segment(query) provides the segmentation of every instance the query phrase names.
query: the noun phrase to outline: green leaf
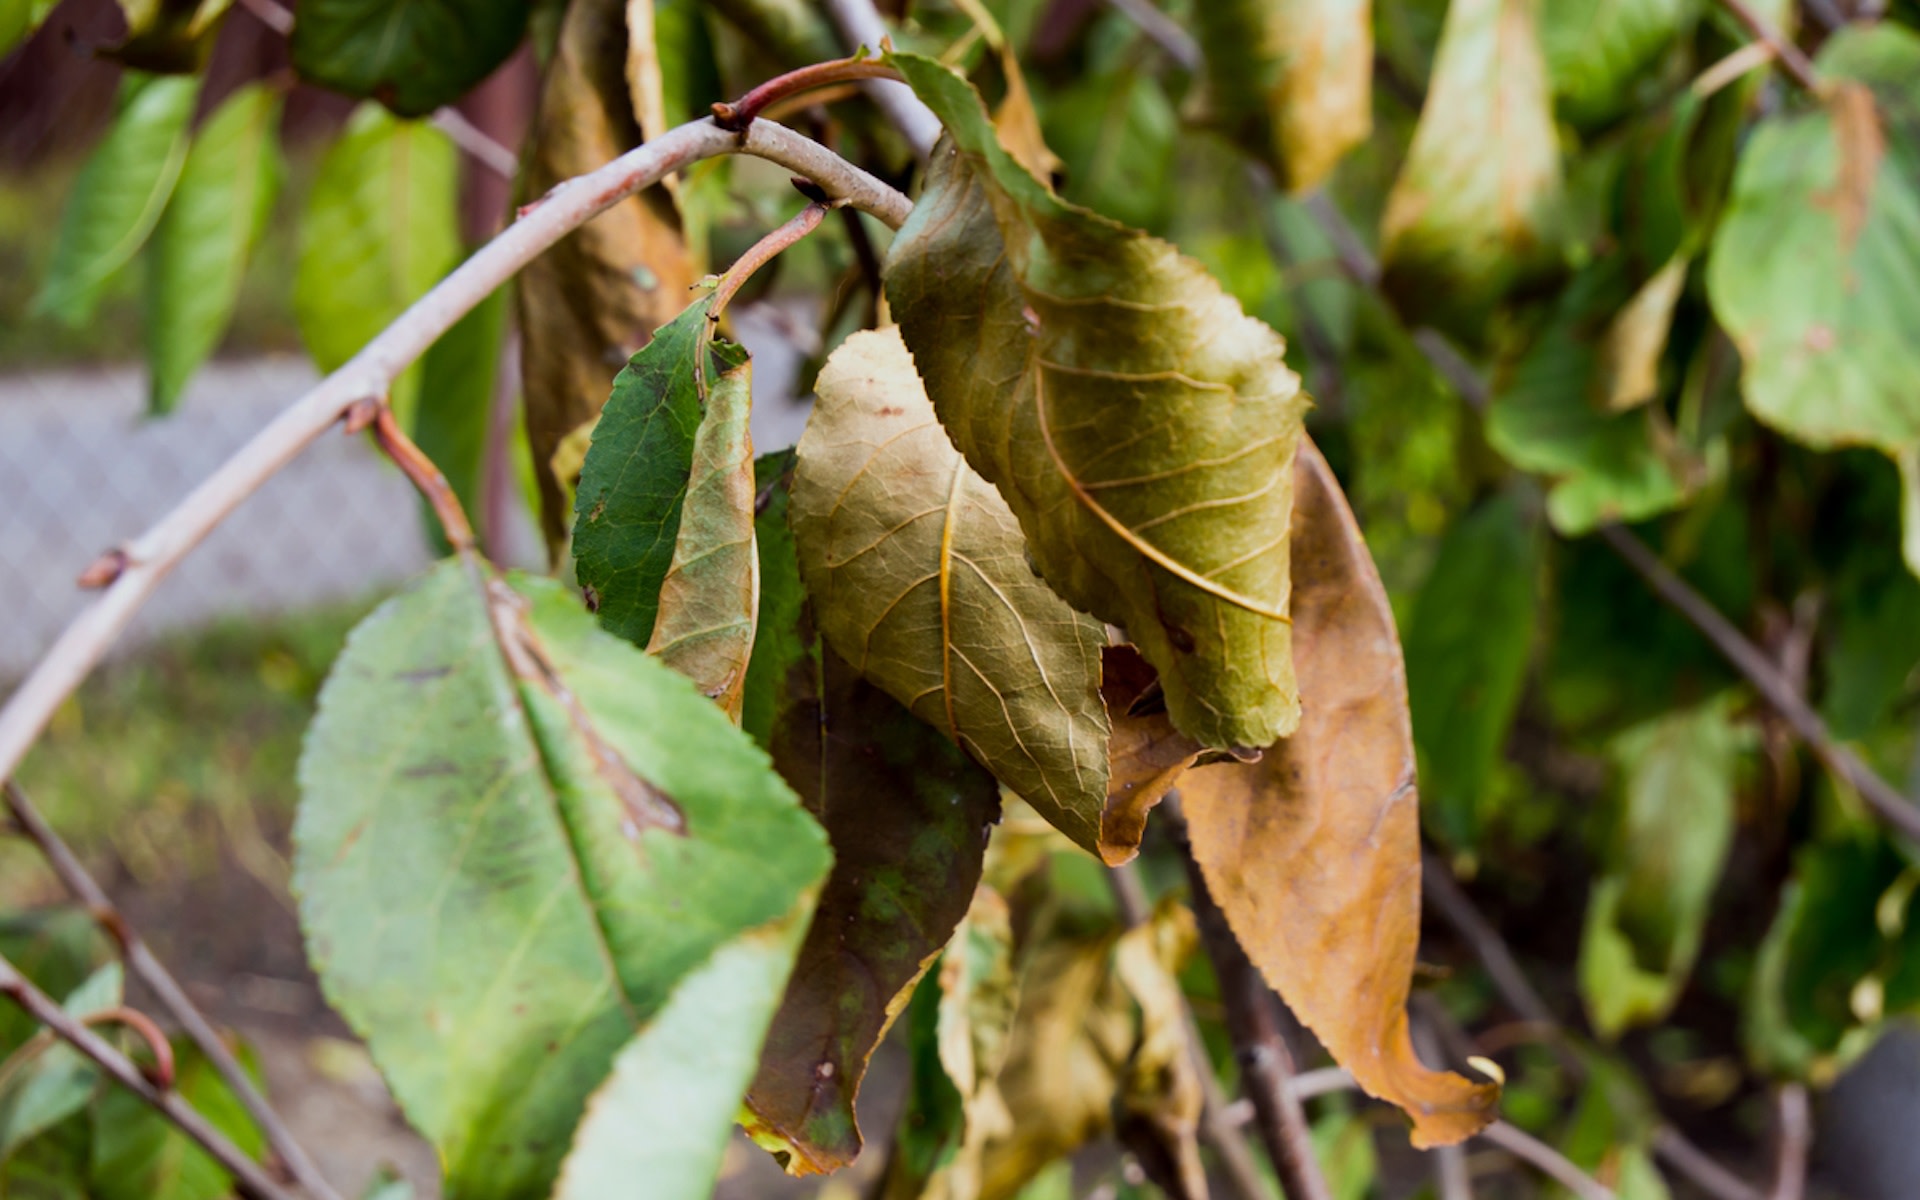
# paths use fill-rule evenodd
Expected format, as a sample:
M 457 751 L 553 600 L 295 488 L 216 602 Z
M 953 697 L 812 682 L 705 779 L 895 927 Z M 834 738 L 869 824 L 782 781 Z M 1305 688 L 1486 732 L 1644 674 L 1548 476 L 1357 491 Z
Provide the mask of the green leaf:
M 1698 954 L 1711 900 L 1734 834 L 1737 771 L 1752 738 L 1732 721 L 1736 698 L 1730 693 L 1691 709 L 1680 710 L 1626 732 L 1615 740 L 1611 753 L 1625 776 L 1620 821 L 1611 866 L 1594 888 L 1579 960 L 1582 992 L 1596 1031 L 1610 1040 L 1629 1027 L 1661 1021 L 1678 1001 Z
M 103 1089 L 95 1108 L 89 1196 L 96 1200 L 218 1200 L 231 1194 L 234 1182 L 215 1160 L 164 1117 L 122 1087 Z M 174 1040 L 175 1091 L 246 1155 L 258 1158 L 265 1148 L 264 1139 L 241 1104 L 199 1049 L 183 1038 Z M 258 1082 L 259 1072 L 250 1052 L 242 1048 L 241 1063 Z
M 660 607 L 660 592 L 672 566 L 704 411 L 696 370 L 704 353 L 711 378 L 726 378 L 747 366 L 746 352 L 730 342 L 709 338 L 711 295 L 695 302 L 655 334 L 616 377 L 593 433 L 576 492 L 573 543 L 576 574 L 604 628 L 643 648 L 652 638 Z
M 937 153 L 921 201 L 889 252 L 887 294 L 939 418 L 974 469 L 997 487 L 1017 517 L 1039 574 L 1071 605 L 1121 627 L 1158 671 L 1174 722 L 1184 732 L 1214 747 L 1263 746 L 1290 732 L 1300 719 L 1286 612 L 1293 455 L 1306 405 L 1277 333 L 1244 313 L 1203 268 L 1168 244 L 1061 201 L 1018 165 L 998 141 L 977 93 L 931 60 L 896 54 L 891 60 L 948 127 L 949 142 Z
M 0 57 L 7 55 L 37 29 L 56 6 L 57 0 L 0 0 Z
M 1597 126 L 1631 108 L 1636 100 L 1635 86 L 1667 55 L 1672 53 L 1698 16 L 1697 0 L 1552 0 L 1542 5 L 1540 36 L 1552 88 L 1563 114 L 1576 125 Z
M 457 210 L 458 161 L 454 145 L 443 133 L 424 123 L 401 121 L 371 104 L 360 106 L 322 161 L 303 217 L 293 299 L 296 320 L 307 348 L 322 373 L 338 369 L 454 267 L 460 256 Z M 416 368 L 394 383 L 392 400 L 403 427 L 411 428 L 420 375 Z
M 1494 304 L 1516 289 L 1557 269 L 1564 206 L 1560 156 L 1536 22 L 1540 0 L 1454 0 L 1449 4 L 1431 81 L 1411 147 L 1389 196 L 1380 235 L 1384 285 L 1403 312 L 1480 340 L 1482 322 Z
M 695 0 L 642 0 L 627 5 L 629 55 L 627 71 L 635 115 L 646 140 L 656 139 L 667 130 L 706 114 L 711 103 L 725 92 L 708 23 L 707 5 Z
M 1473 849 L 1489 809 L 1493 788 L 1532 652 L 1538 616 L 1540 560 L 1539 539 L 1516 499 L 1503 496 L 1456 522 L 1441 544 L 1437 560 L 1416 601 L 1405 643 L 1414 740 L 1419 752 L 1423 807 L 1428 825 L 1457 849 Z
M 1066 84 L 1042 111 L 1048 141 L 1064 161 L 1064 193 L 1069 199 L 1137 227 L 1162 230 L 1180 200 L 1175 189 L 1174 149 L 1182 131 L 1178 114 L 1159 75 L 1140 64 L 1127 62 L 1099 74 L 1091 70 Z
M 103 934 L 91 916 L 74 908 L 46 908 L 0 913 L 0 954 L 48 994 L 61 995 L 79 989 L 110 956 Z M 0 1053 L 10 1052 L 35 1034 L 40 1025 L 12 1004 L 0 1006 Z
M 412 1124 L 439 1148 L 450 1198 L 540 1195 L 552 1184 L 584 1106 L 626 1044 L 651 1029 L 693 973 L 720 950 L 805 914 L 831 859 L 819 828 L 770 769 L 765 756 L 683 677 L 599 628 L 559 584 L 530 578 L 503 584 L 462 561 L 448 561 L 375 612 L 355 632 L 323 691 L 302 759 L 303 798 L 295 832 L 295 880 L 311 955 L 333 1005 L 365 1039 Z M 757 1040 L 757 1031 L 737 1030 L 727 1043 Z
M 1893 452 L 1920 440 L 1920 396 L 1911 385 L 1920 363 L 1920 189 L 1920 35 L 1886 26 L 1841 32 L 1828 42 L 1818 65 L 1836 84 L 1824 105 L 1769 117 L 1755 133 L 1736 171 L 1733 201 L 1715 240 L 1707 283 L 1716 313 L 1742 351 L 1747 404 L 1759 419 L 1811 445 L 1868 444 Z
M 580 461 L 560 462 L 562 447 L 591 424 L 607 401 L 614 374 L 657 330 L 680 315 L 701 272 L 684 236 L 675 201 L 662 186 L 622 199 L 527 265 L 516 280 L 516 315 L 522 343 L 523 407 L 540 501 L 541 530 L 557 562 L 573 520 L 569 488 Z M 578 0 L 569 4 L 543 84 L 518 190 L 522 203 L 533 203 L 564 181 L 597 168 L 630 149 L 642 139 L 627 81 L 627 0 Z M 650 616 L 635 638 L 642 645 L 652 625 Z
M 1659 406 L 1645 405 L 1627 412 L 1608 412 L 1605 402 L 1621 377 L 1619 343 L 1638 340 L 1640 330 L 1621 335 L 1620 311 L 1633 298 L 1619 261 L 1607 258 L 1578 274 L 1549 315 L 1532 346 L 1500 372 L 1486 422 L 1487 440 L 1514 466 L 1552 478 L 1546 510 L 1555 528 L 1564 535 L 1582 534 L 1608 521 L 1634 522 L 1680 507 L 1724 469 L 1724 447 L 1716 441 L 1701 450 L 1682 444 Z M 1643 388 L 1647 375 L 1644 343 L 1631 354 L 1640 356 L 1640 367 L 1626 373 L 1639 379 L 1629 393 Z M 1615 347 L 1611 370 L 1605 347 Z
M 246 264 L 266 225 L 283 174 L 275 138 L 282 99 L 276 90 L 256 83 L 234 93 L 197 133 L 171 199 L 154 233 L 147 276 L 146 339 L 151 378 L 150 409 L 156 414 L 170 413 L 194 373 L 219 344 L 237 304 Z
M 1298 193 L 1323 182 L 1346 152 L 1371 133 L 1373 36 L 1370 0 L 1216 0 L 1196 8 L 1197 33 L 1206 58 L 1209 121 L 1224 128 L 1243 148 L 1270 164 L 1283 187 Z
M 34 311 L 77 327 L 91 318 L 108 283 L 136 254 L 158 224 L 188 156 L 188 127 L 199 84 L 194 78 L 128 76 L 115 121 L 78 176 L 62 217 L 48 276 L 34 300 Z
M 352 96 L 377 99 L 401 116 L 423 116 L 458 99 L 502 64 L 521 41 L 532 4 L 525 0 L 303 0 L 291 39 L 293 66 L 307 80 Z
M 803 577 L 824 640 L 866 678 L 960 745 L 1078 844 L 1098 854 L 1108 777 L 1108 717 L 1099 695 L 1102 628 L 1074 611 L 1035 577 L 1024 556 L 1019 527 L 1002 499 L 968 467 L 936 419 L 897 328 L 853 335 L 834 353 L 816 383 L 819 399 L 798 448 L 791 517 Z
M 713 1193 L 742 1093 L 753 1076 L 764 1032 L 781 996 L 808 915 L 802 906 L 787 917 L 722 945 L 677 987 L 668 1002 L 616 1058 L 609 1078 L 589 1102 L 554 1193 L 555 1200 L 596 1200 L 628 1193 L 642 1180 L 648 1200 L 705 1200 Z
M 508 294 L 504 287 L 490 295 L 437 340 L 424 357 L 411 433 L 417 445 L 447 478 L 455 494 L 469 514 L 480 513 L 486 453 L 495 406 L 497 378 L 506 321 Z M 423 520 L 435 545 L 445 552 L 444 532 L 423 501 Z
M 52 1042 L 50 1033 L 45 1032 L 0 1063 L 0 1163 L 9 1159 L 27 1142 L 52 1129 L 85 1107 L 99 1080 L 99 1069 L 68 1045 Z M 68 1015 L 83 1019 L 122 1004 L 123 972 L 118 962 L 110 962 L 99 969 L 64 999 L 62 1007 Z
M 1796 855 L 1793 880 L 1783 892 L 1780 910 L 1761 948 L 1746 1009 L 1748 1052 L 1764 1070 L 1824 1082 L 1870 1046 L 1884 1018 L 1913 1015 L 1920 1010 L 1920 903 L 1916 903 L 1916 870 L 1880 836 L 1865 830 L 1808 845 Z
M 1747 408 L 1769 425 L 1816 449 L 1856 443 L 1876 447 L 1909 464 L 1920 448 L 1920 397 L 1911 384 L 1920 368 L 1920 111 L 1920 33 L 1882 25 L 1844 29 L 1824 45 L 1817 66 L 1832 85 L 1818 106 L 1776 114 L 1763 122 L 1739 162 L 1732 202 L 1714 243 L 1707 281 L 1714 311 L 1742 352 Z M 1920 521 L 1913 521 L 1903 544 L 1917 575 L 1920 569 Z M 1907 470 L 1909 507 L 1920 507 L 1920 488 Z
M 805 603 L 789 516 L 794 452 L 791 448 L 762 456 L 755 461 L 756 511 L 755 530 L 760 582 L 755 638 L 749 663 L 741 726 L 765 749 L 771 749 L 774 729 L 789 695 L 789 674 L 802 659 L 818 656 L 817 642 L 802 628 L 802 613 Z

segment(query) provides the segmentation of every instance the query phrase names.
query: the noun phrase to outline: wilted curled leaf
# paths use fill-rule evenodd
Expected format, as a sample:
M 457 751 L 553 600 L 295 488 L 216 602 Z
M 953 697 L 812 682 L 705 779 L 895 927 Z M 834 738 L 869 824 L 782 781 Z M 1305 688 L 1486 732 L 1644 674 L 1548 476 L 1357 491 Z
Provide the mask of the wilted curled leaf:
M 1487 309 L 1515 286 L 1552 268 L 1557 251 L 1562 188 L 1558 141 L 1536 23 L 1539 0 L 1455 0 L 1448 7 L 1429 89 L 1407 158 L 1389 196 L 1381 236 L 1385 285 L 1405 313 L 1479 335 L 1474 327 Z
M 1307 713 L 1294 737 L 1270 748 L 1260 763 L 1197 767 L 1180 785 L 1194 851 L 1209 887 L 1256 967 L 1367 1092 L 1402 1107 L 1414 1121 L 1413 1141 L 1423 1147 L 1459 1142 L 1492 1121 L 1499 1088 L 1424 1067 L 1411 1044 L 1406 1006 L 1420 929 L 1420 851 L 1413 750 L 1401 653 L 1385 591 L 1336 480 L 1309 442 L 1299 458 L 1294 546 L 1300 675 Z
M 1013 959 L 1011 916 L 1005 899 L 992 888 L 982 885 L 940 964 L 937 1036 L 939 1065 L 960 1097 L 962 1134 L 952 1156 L 929 1180 L 920 1200 L 968 1200 L 979 1195 L 983 1153 L 987 1142 L 1013 1134 L 1013 1119 L 999 1090 L 998 1076 L 1004 1064 L 1017 1005 L 1019 979 Z
M 654 188 L 617 203 L 522 269 L 517 285 L 527 429 L 542 500 L 542 528 L 550 547 L 557 549 L 567 536 L 569 514 L 562 485 L 551 473 L 552 456 L 566 435 L 591 420 L 608 398 L 610 380 L 624 362 L 679 311 L 699 274 L 683 239 L 673 202 L 663 189 Z M 627 43 L 624 0 L 577 0 L 569 6 L 545 80 L 522 179 L 522 199 L 535 202 L 557 183 L 605 164 L 641 141 L 624 76 Z
M 1224 129 L 1249 152 L 1267 161 L 1288 191 L 1306 191 L 1324 180 L 1347 151 L 1366 139 L 1371 130 L 1373 36 L 1370 0 L 1213 0 L 1196 8 L 1197 29 L 1207 62 L 1207 121 Z
M 959 749 L 859 676 L 831 649 L 823 648 L 793 666 L 788 707 L 776 718 L 772 747 L 777 767 L 826 829 L 836 858 L 747 1097 L 752 1135 L 797 1175 L 834 1171 L 853 1163 L 863 1145 L 854 1107 L 869 1058 L 964 914 L 979 881 L 987 831 L 1000 813 L 996 782 Z
M 967 466 L 937 421 L 896 328 L 855 334 L 836 351 L 818 377 L 818 401 L 799 446 L 791 520 L 805 580 L 824 639 L 861 673 L 924 720 L 946 733 L 1080 845 L 1097 852 L 1106 791 L 1108 721 L 1098 692 L 1102 627 L 1074 611 L 1032 574 L 1016 520 L 998 494 Z
M 755 636 L 760 573 L 755 544 L 755 473 L 749 425 L 751 406 L 751 362 L 744 349 L 717 337 L 707 316 L 711 300 L 694 306 L 703 327 L 696 343 L 690 374 L 703 415 L 692 441 L 690 471 L 680 512 L 671 565 L 658 590 L 656 618 L 646 650 L 690 678 L 736 722 L 740 720 L 749 659 Z
M 1153 668 L 1129 644 L 1103 647 L 1101 691 L 1111 726 L 1107 799 L 1102 813 L 1099 853 L 1108 866 L 1118 866 L 1132 859 L 1137 853 L 1149 813 L 1208 748 L 1176 730 L 1166 712 Z
M 1298 719 L 1287 614 L 1291 463 L 1307 401 L 1283 359 L 1283 339 L 1240 308 L 1200 266 L 1167 243 L 1063 202 L 1022 168 L 999 141 L 976 92 L 932 60 L 897 54 L 890 60 L 947 125 L 948 139 L 936 152 L 922 200 L 890 251 L 886 291 L 941 422 L 973 467 L 998 488 L 1018 519 L 1038 571 L 1071 605 L 1121 626 L 1160 673 L 1173 723 L 1211 746 L 1262 746 L 1292 731 Z

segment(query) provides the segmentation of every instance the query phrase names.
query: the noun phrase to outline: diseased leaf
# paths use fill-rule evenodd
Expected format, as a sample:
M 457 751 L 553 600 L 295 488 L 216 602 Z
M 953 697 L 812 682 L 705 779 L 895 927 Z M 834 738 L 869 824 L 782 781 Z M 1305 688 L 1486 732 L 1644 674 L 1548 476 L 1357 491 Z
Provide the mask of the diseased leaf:
M 1019 528 L 1003 500 L 967 466 L 937 421 L 896 328 L 850 336 L 830 359 L 816 384 L 819 398 L 799 446 L 791 517 L 803 574 L 822 636 L 864 676 L 955 741 L 1080 845 L 1098 852 L 1106 791 L 1108 721 L 1098 693 L 1101 626 L 1074 611 L 1035 577 L 1026 560 Z
M 1746 739 L 1732 721 L 1732 697 L 1722 696 L 1695 708 L 1678 711 L 1623 733 L 1611 748 L 1624 773 L 1622 812 L 1610 869 L 1595 883 L 1580 955 L 1581 989 L 1596 1031 L 1610 1040 L 1629 1027 L 1663 1020 L 1678 999 L 1698 954 L 1710 902 L 1734 833 L 1736 772 Z
M 5 1163 L 23 1146 L 84 1109 L 100 1081 L 99 1069 L 68 1045 L 54 1041 L 51 1033 L 43 1029 L 34 1039 L 15 1049 L 12 1056 L 0 1059 L 0 1163 Z M 119 963 L 111 962 L 98 969 L 66 997 L 61 1006 L 68 1015 L 82 1020 L 122 1004 L 124 974 Z
M 551 463 L 564 438 L 593 420 L 608 399 L 612 378 L 657 329 L 679 316 L 700 273 L 686 246 L 671 196 L 657 186 L 620 202 L 568 236 L 521 271 L 516 286 L 518 323 L 523 339 L 522 360 L 526 427 L 541 498 L 541 528 L 556 557 L 567 536 L 572 514 Z M 642 141 L 626 82 L 626 17 L 624 0 L 574 0 L 569 6 L 546 74 L 520 185 L 522 202 L 535 202 L 559 182 L 603 165 Z
M 504 287 L 491 294 L 452 327 L 427 351 L 422 363 L 419 396 L 412 424 L 412 438 L 442 472 L 467 513 L 481 513 L 486 450 L 491 432 L 507 309 L 507 293 Z M 423 515 L 429 538 L 443 551 L 450 550 L 438 521 L 423 501 Z M 497 539 L 499 531 L 487 531 Z
M 653 636 L 661 602 L 661 590 L 672 568 L 705 408 L 696 369 L 705 353 L 708 379 L 724 379 L 747 366 L 745 352 L 728 341 L 710 338 L 711 296 L 700 299 L 658 331 L 614 379 L 612 393 L 595 424 L 576 493 L 573 544 L 576 573 L 604 627 L 638 646 L 646 646 Z
M 239 89 L 198 131 L 168 205 L 154 233 L 147 277 L 146 338 L 151 377 L 150 410 L 157 415 L 171 411 L 191 377 L 219 344 L 236 307 L 247 262 L 265 227 L 283 174 L 276 142 L 281 96 L 268 86 L 256 84 Z
M 1636 94 L 1634 88 L 1676 45 L 1698 17 L 1697 0 L 1549 0 L 1540 7 L 1540 35 L 1549 78 L 1562 112 L 1576 125 L 1598 125 L 1632 107 Z
M 402 116 L 418 117 L 456 100 L 494 71 L 520 43 L 532 4 L 528 0 L 303 0 L 291 37 L 292 64 L 307 80 L 346 94 L 378 100 Z
M 1416 1147 L 1457 1143 L 1491 1122 L 1500 1088 L 1427 1069 L 1413 1051 L 1406 1008 L 1420 925 L 1420 852 L 1414 756 L 1401 653 L 1384 590 L 1331 472 L 1309 442 L 1299 455 L 1294 550 L 1300 587 L 1295 596 L 1305 717 L 1293 738 L 1269 748 L 1260 763 L 1196 767 L 1180 784 L 1194 852 L 1207 883 L 1253 962 L 1322 1043 L 1368 1093 L 1400 1106 L 1412 1119 Z
M 1222 127 L 1244 148 L 1268 163 L 1285 189 L 1301 193 L 1322 183 L 1345 154 L 1372 132 L 1372 0 L 1218 0 L 1196 8 L 1196 27 L 1206 58 L 1209 120 Z
M 622 1048 L 673 1012 L 714 1007 L 679 996 L 698 979 L 697 995 L 770 968 L 749 945 L 788 944 L 776 930 L 798 927 L 831 860 L 823 836 L 752 743 L 682 677 L 599 628 L 558 583 L 532 579 L 497 582 L 463 561 L 448 561 L 375 612 L 353 635 L 322 694 L 301 762 L 303 797 L 295 832 L 295 883 L 311 955 L 331 1002 L 364 1038 L 412 1124 L 439 1149 L 450 1199 L 546 1194 L 590 1094 L 600 1086 Z M 759 1036 L 746 1007 L 718 1048 L 663 1039 L 724 1080 Z M 716 1162 L 725 1129 L 679 1127 L 677 1170 L 689 1179 Z M 644 1102 L 619 1082 L 611 1111 Z M 633 1056 L 649 1062 L 664 1040 L 642 1038 Z
M 1541 0 L 1454 0 L 1449 4 L 1431 81 L 1411 147 L 1387 201 L 1380 238 L 1384 285 L 1404 313 L 1480 339 L 1480 324 L 1491 307 L 1511 291 L 1557 268 L 1563 195 L 1559 149 L 1536 22 Z
M 1724 470 L 1724 447 L 1715 441 L 1700 449 L 1683 444 L 1657 404 L 1619 413 L 1605 411 L 1600 400 L 1611 388 L 1601 349 L 1632 293 L 1618 259 L 1605 259 L 1575 276 L 1531 347 L 1498 373 L 1486 425 L 1487 440 L 1514 466 L 1551 477 L 1546 510 L 1555 530 L 1572 537 L 1609 521 L 1637 522 L 1681 506 Z
M 648 1200 L 705 1200 L 713 1194 L 742 1094 L 754 1072 L 763 1035 L 778 1003 L 806 923 L 806 907 L 800 904 L 787 916 L 721 945 L 677 986 L 665 1005 L 615 1059 L 609 1077 L 589 1101 L 553 1195 L 555 1200 L 598 1200 L 630 1193 L 642 1180 Z
M 854 1110 L 868 1061 L 927 968 L 967 911 L 980 877 L 986 835 L 999 813 L 998 785 L 958 748 L 859 676 L 831 649 L 821 648 L 795 662 L 772 735 L 775 764 L 827 831 L 836 858 L 747 1100 L 754 1139 L 774 1153 L 791 1175 L 834 1171 L 853 1162 L 863 1145 Z
M 80 173 L 63 212 L 48 276 L 33 301 L 33 310 L 77 327 L 91 318 L 108 283 L 134 257 L 158 224 L 188 156 L 188 126 L 197 93 L 197 79 L 130 75 L 123 84 L 118 115 Z
M 890 250 L 886 291 L 935 410 L 971 466 L 997 487 L 1019 520 L 1037 570 L 1069 604 L 1120 626 L 1159 672 L 1175 726 L 1211 746 L 1262 746 L 1292 731 L 1298 719 L 1286 610 L 1292 457 L 1306 405 L 1277 333 L 1242 312 L 1203 268 L 1166 243 L 1062 202 L 1017 164 L 997 139 L 975 92 L 936 62 L 900 54 L 891 59 L 946 125 L 950 139 L 936 152 L 923 197 Z
M 165 1118 L 122 1087 L 102 1089 L 93 1114 L 93 1135 L 87 1195 L 95 1200 L 218 1200 L 233 1193 L 233 1181 L 220 1164 Z M 239 1101 L 203 1054 L 185 1038 L 176 1038 L 173 1044 L 176 1092 L 243 1153 L 257 1159 L 265 1149 L 264 1138 Z M 242 1047 L 241 1062 L 258 1085 L 259 1071 L 251 1053 Z
M 458 165 L 455 147 L 445 134 L 424 123 L 400 121 L 374 104 L 358 108 L 339 139 L 323 158 L 304 213 L 293 297 L 295 317 L 307 349 L 321 372 L 331 372 L 346 363 L 459 261 L 461 251 L 457 221 Z M 417 367 L 402 375 L 392 387 L 392 402 L 404 428 L 411 428 L 421 373 Z
M 1538 614 L 1539 540 L 1516 499 L 1503 496 L 1456 522 L 1440 545 L 1438 558 L 1416 601 L 1405 644 L 1413 736 L 1420 755 L 1427 825 L 1454 849 L 1475 849 L 1532 653 Z
M 685 364 L 703 414 L 692 441 L 689 479 L 681 502 L 672 560 L 658 589 L 656 618 L 646 650 L 689 678 L 736 722 L 740 721 L 749 660 L 755 637 L 760 572 L 755 545 L 755 471 L 749 427 L 751 404 L 751 362 L 744 349 L 715 335 L 710 301 L 696 305 L 700 326 L 692 362 Z
M 1920 34 L 1883 24 L 1842 30 L 1823 46 L 1817 65 L 1832 86 L 1817 107 L 1780 112 L 1764 120 L 1739 160 L 1732 200 L 1714 242 L 1706 280 L 1714 311 L 1741 351 L 1746 405 L 1759 420 L 1816 449 L 1862 443 L 1899 457 L 1920 444 L 1920 393 L 1911 384 L 1920 370 Z

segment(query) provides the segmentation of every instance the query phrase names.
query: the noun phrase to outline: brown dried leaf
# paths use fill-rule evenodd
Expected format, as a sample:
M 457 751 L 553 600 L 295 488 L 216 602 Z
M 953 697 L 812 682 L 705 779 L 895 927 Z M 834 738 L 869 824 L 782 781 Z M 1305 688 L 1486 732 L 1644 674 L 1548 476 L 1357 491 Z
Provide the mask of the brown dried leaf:
M 1156 673 L 1132 645 L 1113 645 L 1103 648 L 1101 691 L 1112 729 L 1109 741 L 1109 772 L 1106 803 L 1101 816 L 1099 854 L 1109 866 L 1120 866 L 1136 856 L 1148 814 L 1208 748 L 1176 730 L 1160 699 Z
M 1201 767 L 1187 774 L 1181 788 L 1194 851 L 1209 886 L 1255 965 L 1367 1092 L 1402 1107 L 1414 1121 L 1413 1143 L 1420 1148 L 1455 1143 L 1490 1124 L 1500 1089 L 1423 1066 L 1411 1044 L 1406 1006 L 1420 929 L 1420 856 L 1415 766 L 1402 654 L 1384 589 L 1336 480 L 1311 442 L 1303 442 L 1297 463 L 1294 535 L 1296 654 L 1304 714 L 1297 734 L 1269 749 L 1260 763 Z
M 1149 922 L 1125 933 L 1115 948 L 1114 971 L 1140 1007 L 1141 1033 L 1127 1066 L 1117 1106 L 1117 1136 L 1134 1153 L 1147 1175 L 1172 1200 L 1207 1200 L 1209 1193 L 1197 1142 L 1204 1093 L 1189 1038 L 1186 1001 L 1176 976 L 1197 944 L 1198 932 L 1192 911 L 1176 903 L 1163 903 Z
M 595 417 L 609 395 L 612 379 L 629 357 L 682 309 L 699 271 L 685 243 L 673 202 L 663 189 L 653 188 L 614 206 L 534 260 L 519 275 L 516 291 L 523 342 L 523 373 L 527 429 L 542 500 L 542 528 L 551 549 L 564 542 L 572 515 L 564 487 L 552 470 L 553 456 L 566 436 Z M 576 0 L 568 9 L 546 77 L 523 174 L 523 199 L 535 200 L 561 181 L 602 165 L 641 141 L 625 81 L 626 19 L 624 0 Z

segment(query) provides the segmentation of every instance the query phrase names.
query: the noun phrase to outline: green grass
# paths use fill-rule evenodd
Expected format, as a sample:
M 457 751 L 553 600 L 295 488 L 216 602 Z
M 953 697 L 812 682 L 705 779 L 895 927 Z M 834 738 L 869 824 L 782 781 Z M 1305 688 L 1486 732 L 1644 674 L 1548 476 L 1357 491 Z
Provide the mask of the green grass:
M 223 849 L 268 881 L 285 877 L 279 847 L 296 801 L 295 770 L 301 737 L 326 671 L 365 604 L 249 623 L 225 623 L 162 643 L 100 670 L 59 713 L 17 777 L 58 833 L 110 874 L 121 869 L 138 884 L 195 876 L 212 869 Z M 17 841 L 0 840 L 0 910 L 58 894 L 32 847 Z

